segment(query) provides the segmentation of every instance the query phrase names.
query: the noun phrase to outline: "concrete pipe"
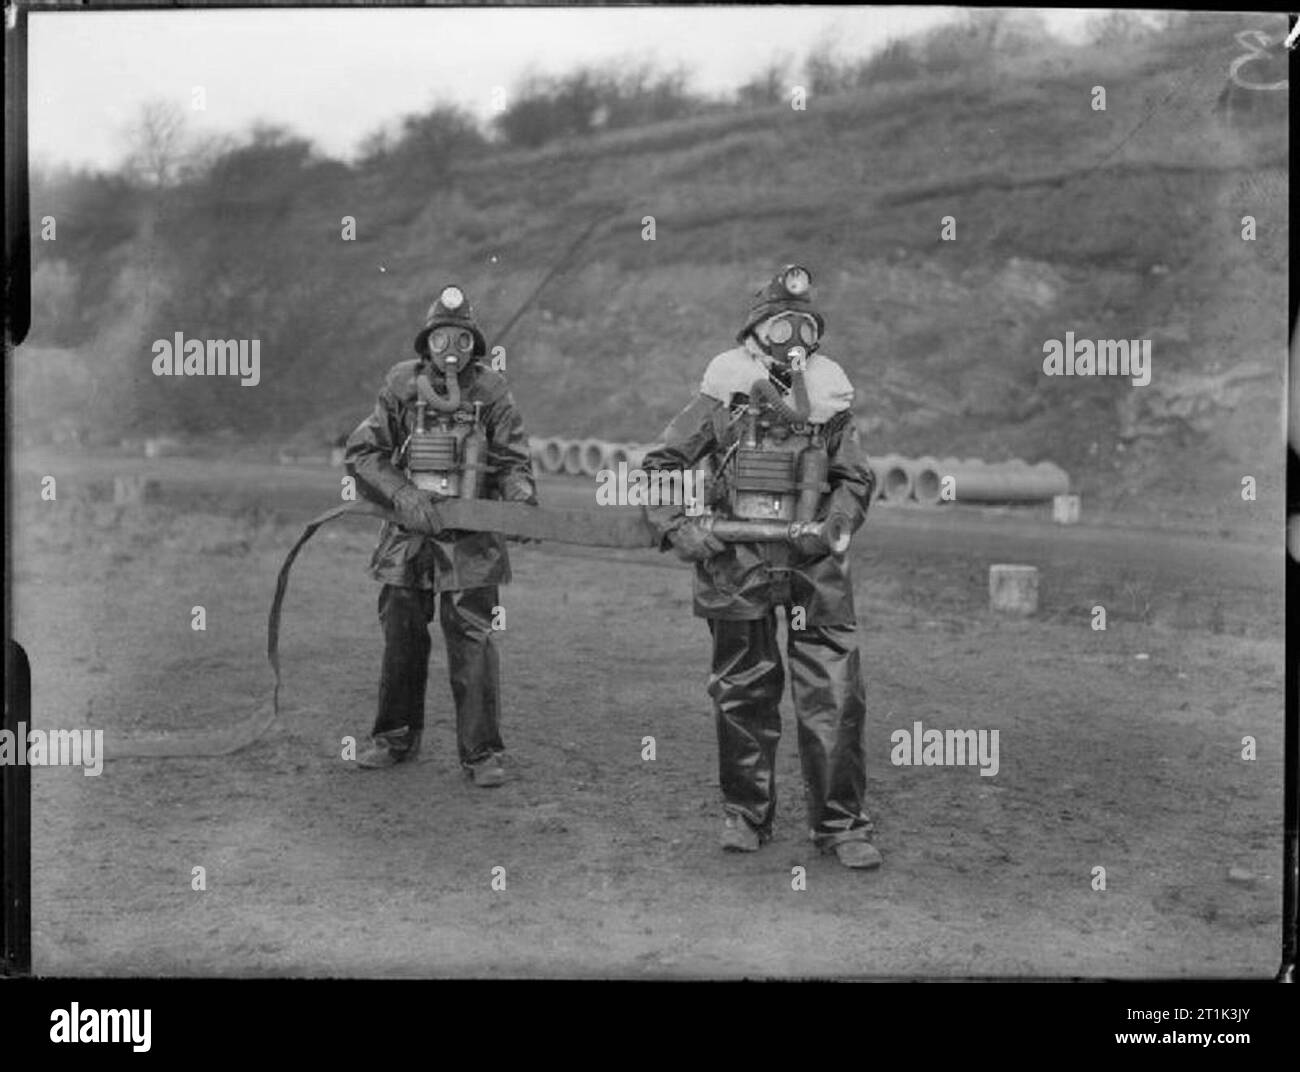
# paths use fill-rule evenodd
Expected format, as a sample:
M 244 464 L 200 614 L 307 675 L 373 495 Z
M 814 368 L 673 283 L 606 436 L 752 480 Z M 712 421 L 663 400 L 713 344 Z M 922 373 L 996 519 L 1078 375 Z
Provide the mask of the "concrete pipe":
M 941 486 L 941 493 L 936 503 L 971 501 L 980 501 L 977 497 L 979 488 L 987 482 L 986 471 L 988 467 L 980 459 L 972 458 L 959 459 L 955 458 L 943 458 L 936 464 Z M 947 478 L 951 479 L 947 496 L 942 495 L 942 483 Z
M 1070 481 L 1068 473 L 1056 464 L 1048 462 L 1041 462 L 1029 468 L 1035 492 L 1045 499 L 1053 498 L 1058 495 L 1067 495 L 1070 491 Z
M 555 474 L 563 471 L 565 453 L 567 446 L 567 441 L 554 437 L 543 438 L 539 458 L 539 464 L 542 471 L 548 474 Z
M 971 466 L 961 465 L 954 470 L 956 502 L 1030 502 L 1050 500 L 1057 495 L 1066 494 L 1069 489 L 1069 476 L 1058 467 L 1049 463 L 1031 467 L 1023 464 L 1005 463 L 997 465 Z
M 571 476 L 582 476 L 582 441 L 564 440 L 562 472 Z
M 942 468 L 939 460 L 929 456 L 924 456 L 915 460 L 912 467 L 913 481 L 912 493 L 917 502 L 926 505 L 937 505 L 941 500 L 942 478 Z
M 905 501 L 911 497 L 913 481 L 910 460 L 894 453 L 882 457 L 878 463 L 876 470 L 881 489 L 880 496 L 884 503 L 895 504 Z
M 581 475 L 591 477 L 596 477 L 602 468 L 606 453 L 612 445 L 604 441 L 596 439 L 585 439 L 578 444 L 578 462 Z
M 981 459 L 973 458 L 960 458 L 951 456 L 938 459 L 934 467 L 939 483 L 939 494 L 932 501 L 934 505 L 961 500 L 962 486 L 974 471 L 980 470 L 985 466 Z
M 630 470 L 631 466 L 629 459 L 631 450 L 629 445 L 621 443 L 606 444 L 606 450 L 602 459 L 602 467 L 616 473 L 620 463 L 627 464 Z

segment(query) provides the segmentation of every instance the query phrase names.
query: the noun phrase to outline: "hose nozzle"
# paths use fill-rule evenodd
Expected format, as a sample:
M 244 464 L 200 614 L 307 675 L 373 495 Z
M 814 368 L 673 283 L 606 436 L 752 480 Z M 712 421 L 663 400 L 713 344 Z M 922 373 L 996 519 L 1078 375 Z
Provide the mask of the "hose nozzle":
M 804 537 L 810 537 L 822 544 L 829 553 L 842 556 L 849 548 L 852 534 L 847 522 L 836 514 L 823 521 L 791 522 L 776 520 L 747 520 L 720 518 L 715 515 L 709 515 L 700 521 L 709 533 L 723 542 L 795 542 Z

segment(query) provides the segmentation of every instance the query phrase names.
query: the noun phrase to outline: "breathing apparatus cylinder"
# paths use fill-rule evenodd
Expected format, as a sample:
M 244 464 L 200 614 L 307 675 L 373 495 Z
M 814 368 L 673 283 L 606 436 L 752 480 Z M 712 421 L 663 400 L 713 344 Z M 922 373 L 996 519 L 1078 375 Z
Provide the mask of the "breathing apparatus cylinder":
M 795 511 L 795 520 L 803 522 L 814 521 L 823 493 L 829 489 L 827 478 L 829 467 L 829 458 L 825 447 L 818 436 L 799 456 L 798 471 L 799 497 Z
M 486 467 L 486 436 L 481 425 L 481 402 L 474 402 L 473 423 L 462 444 L 462 452 L 460 498 L 473 499 L 481 497 Z

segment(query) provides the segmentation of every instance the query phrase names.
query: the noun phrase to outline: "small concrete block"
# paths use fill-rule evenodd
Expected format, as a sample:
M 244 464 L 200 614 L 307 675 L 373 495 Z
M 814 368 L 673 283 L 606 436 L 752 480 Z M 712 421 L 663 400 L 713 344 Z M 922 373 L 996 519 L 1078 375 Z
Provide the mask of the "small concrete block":
M 1038 569 L 1032 566 L 1008 564 L 996 564 L 989 567 L 989 595 L 991 610 L 1023 615 L 1033 615 L 1038 609 Z
M 1080 516 L 1080 497 L 1076 495 L 1055 495 L 1053 499 L 1053 521 L 1062 524 L 1077 524 Z

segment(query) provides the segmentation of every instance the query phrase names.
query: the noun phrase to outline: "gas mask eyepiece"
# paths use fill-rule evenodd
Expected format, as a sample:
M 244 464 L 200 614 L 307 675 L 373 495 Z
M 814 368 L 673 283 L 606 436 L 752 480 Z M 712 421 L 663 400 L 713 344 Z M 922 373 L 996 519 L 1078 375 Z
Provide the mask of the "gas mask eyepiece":
M 811 315 L 799 313 L 783 313 L 769 320 L 760 336 L 760 342 L 767 353 L 782 367 L 787 368 L 806 360 L 816 347 L 819 339 L 818 323 Z
M 771 342 L 780 345 L 788 344 L 797 332 L 799 336 L 799 342 L 806 347 L 814 345 L 818 339 L 818 332 L 815 320 L 806 314 L 782 314 L 771 321 L 768 328 L 768 336 Z

